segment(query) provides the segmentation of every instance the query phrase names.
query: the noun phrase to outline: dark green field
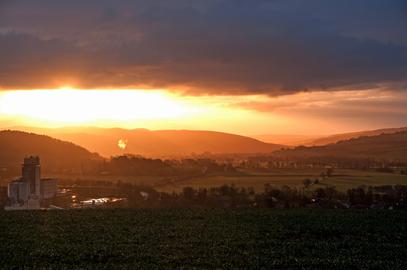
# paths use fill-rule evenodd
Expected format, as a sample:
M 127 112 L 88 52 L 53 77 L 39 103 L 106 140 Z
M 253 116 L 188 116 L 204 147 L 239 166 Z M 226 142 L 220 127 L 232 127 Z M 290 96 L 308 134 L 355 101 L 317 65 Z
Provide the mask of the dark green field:
M 265 209 L 241 210 L 151 209 L 153 210 L 85 210 L 40 212 L 36 211 L 8 212 L 0 211 L 0 267 L 6 269 L 33 268 L 76 269 L 74 268 L 93 269 L 182 268 L 227 268 L 354 269 L 407 269 L 407 212 L 383 210 L 270 210 Z
M 274 169 L 267 173 L 248 172 L 244 175 L 228 176 L 206 176 L 194 178 L 168 185 L 159 186 L 157 189 L 161 191 L 170 192 L 174 191 L 179 192 L 185 187 L 204 188 L 208 188 L 225 184 L 243 187 L 252 187 L 259 192 L 263 192 L 265 184 L 269 184 L 275 186 L 280 187 L 285 185 L 299 188 L 303 187 L 303 180 L 307 178 L 310 179 L 319 179 L 320 184 L 313 187 L 325 187 L 329 186 L 334 187 L 338 190 L 345 191 L 351 188 L 355 188 L 363 185 L 368 186 L 393 185 L 407 185 L 407 175 L 402 175 L 394 173 L 384 173 L 373 171 L 366 171 L 346 169 L 335 169 L 334 175 L 328 178 L 320 179 L 321 169 Z

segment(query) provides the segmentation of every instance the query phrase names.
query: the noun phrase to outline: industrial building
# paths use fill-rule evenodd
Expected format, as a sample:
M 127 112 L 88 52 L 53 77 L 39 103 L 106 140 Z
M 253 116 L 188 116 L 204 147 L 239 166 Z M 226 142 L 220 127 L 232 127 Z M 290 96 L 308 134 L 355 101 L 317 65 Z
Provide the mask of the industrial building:
M 42 199 L 48 199 L 56 196 L 57 190 L 57 179 L 41 179 L 41 173 L 40 160 L 38 156 L 25 157 L 22 166 L 21 178 L 13 181 L 8 184 L 8 194 L 10 205 L 6 207 L 6 210 L 23 209 L 40 209 L 40 204 Z

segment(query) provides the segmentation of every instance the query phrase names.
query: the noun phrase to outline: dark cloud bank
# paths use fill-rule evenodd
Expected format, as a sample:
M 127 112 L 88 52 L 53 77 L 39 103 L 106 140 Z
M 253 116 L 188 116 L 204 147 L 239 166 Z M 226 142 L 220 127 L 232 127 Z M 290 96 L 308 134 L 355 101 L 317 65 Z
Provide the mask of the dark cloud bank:
M 59 87 L 62 82 L 72 82 L 75 86 L 84 88 L 123 87 L 181 88 L 194 93 L 227 94 L 236 93 L 257 93 L 280 94 L 306 90 L 355 89 L 382 86 L 404 89 L 407 79 L 407 1 L 368 0 L 314 1 L 261 0 L 251 1 L 236 0 L 116 1 L 99 0 L 33 1 L 0 1 L 0 88 L 10 89 Z

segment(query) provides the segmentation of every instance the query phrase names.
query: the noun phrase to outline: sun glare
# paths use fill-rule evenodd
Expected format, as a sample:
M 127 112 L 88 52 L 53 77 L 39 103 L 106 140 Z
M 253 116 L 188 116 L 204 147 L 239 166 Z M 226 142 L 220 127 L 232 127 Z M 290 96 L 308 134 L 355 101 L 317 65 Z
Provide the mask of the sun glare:
M 122 150 L 125 150 L 127 146 L 127 139 L 119 139 L 118 143 L 118 147 Z
M 243 105 L 263 101 L 270 98 L 263 96 L 246 96 L 242 97 L 222 96 L 184 96 L 164 90 L 81 90 L 64 86 L 58 89 L 49 90 L 9 90 L 0 92 L 0 123 L 4 126 L 13 127 L 17 125 L 26 126 L 52 127 L 71 126 L 81 126 L 86 125 L 104 127 L 138 128 L 157 129 L 204 129 L 247 134 L 258 133 L 265 123 L 278 127 L 290 124 L 287 119 L 274 113 L 272 114 L 259 112 Z M 122 150 L 126 149 L 125 137 L 122 141 L 116 144 Z
M 178 100 L 173 96 L 164 91 L 126 90 L 76 90 L 65 87 L 58 90 L 34 90 L 22 91 L 24 90 L 8 91 L 0 94 L 0 112 L 5 115 L 27 117 L 44 121 L 52 122 L 75 123 L 91 123 L 97 121 L 129 121 L 141 119 L 168 119 L 180 117 L 188 114 L 193 113 L 193 109 Z

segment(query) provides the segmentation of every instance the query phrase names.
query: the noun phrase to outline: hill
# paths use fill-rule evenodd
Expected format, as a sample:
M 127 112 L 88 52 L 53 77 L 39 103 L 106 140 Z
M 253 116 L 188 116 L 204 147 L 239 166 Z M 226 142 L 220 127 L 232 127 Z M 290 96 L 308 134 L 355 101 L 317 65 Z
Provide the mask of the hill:
M 373 130 L 353 132 L 321 136 L 316 135 L 282 134 L 271 134 L 253 135 L 252 137 L 261 141 L 291 146 L 297 146 L 301 145 L 308 146 L 319 146 L 326 145 L 334 143 L 345 140 L 367 136 L 374 136 L 382 134 L 388 134 L 400 132 L 407 131 L 407 127 L 403 127 L 399 128 L 390 128 Z
M 403 132 L 393 133 L 387 134 L 383 134 L 375 136 L 366 136 L 348 140 L 346 141 L 340 141 L 334 144 L 330 144 L 325 146 L 316 146 L 308 147 L 300 146 L 293 149 L 287 149 L 278 151 L 272 154 L 279 157 L 298 159 L 311 158 L 347 158 L 351 159 L 364 158 L 370 158 L 376 160 L 397 160 L 407 162 L 407 131 Z
M 79 127 L 76 128 L 33 129 L 37 132 L 40 132 L 56 138 L 72 142 L 107 157 L 126 153 L 137 154 L 149 157 L 154 156 L 171 156 L 188 155 L 192 153 L 199 154 L 207 152 L 214 154 L 223 154 L 242 153 L 246 154 L 259 153 L 268 153 L 280 149 L 281 145 L 267 143 L 248 137 L 226 133 L 210 131 L 188 130 L 159 130 L 108 128 Z M 119 148 L 118 143 L 120 139 L 125 145 L 124 149 Z M 34 130 L 31 128 L 24 128 L 29 129 Z
M 19 131 L 5 130 L 0 132 L 0 167 L 4 168 L 19 167 L 22 161 L 25 156 L 34 155 L 40 156 L 42 167 L 48 170 L 61 169 L 77 169 L 84 165 L 84 164 L 100 158 L 97 154 L 93 154 L 84 148 L 69 142 L 67 142 L 52 138 L 48 136 L 41 135 Z
M 302 145 L 303 145 L 309 142 L 320 138 L 322 136 L 312 135 L 302 135 L 282 134 L 264 134 L 260 135 L 256 135 L 250 136 L 261 141 L 268 143 L 272 143 L 291 146 Z
M 403 127 L 399 128 L 393 128 L 381 129 L 348 133 L 329 135 L 331 136 L 321 137 L 316 139 L 306 140 L 305 140 L 300 143 L 307 146 L 318 146 L 330 144 L 335 143 L 341 141 L 348 140 L 353 138 L 357 138 L 365 136 L 375 136 L 383 134 L 392 134 L 394 133 L 407 131 L 407 127 Z

